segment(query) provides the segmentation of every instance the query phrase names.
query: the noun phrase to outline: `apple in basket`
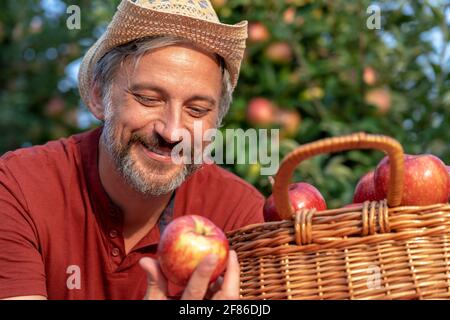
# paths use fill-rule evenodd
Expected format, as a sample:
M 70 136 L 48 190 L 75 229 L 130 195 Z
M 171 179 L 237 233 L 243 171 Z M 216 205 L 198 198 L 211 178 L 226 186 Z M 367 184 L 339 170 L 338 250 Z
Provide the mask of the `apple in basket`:
M 211 282 L 215 281 L 225 269 L 228 257 L 229 248 L 229 244 L 224 232 L 211 221 L 204 217 L 196 215 L 187 215 L 174 219 L 165 229 L 161 237 L 158 247 L 158 258 L 161 269 L 166 278 L 171 282 L 180 286 L 185 286 L 199 263 L 209 254 L 215 254 L 218 258 L 217 266 L 211 278 Z
M 342 207 L 344 208 L 354 208 L 358 207 L 362 205 L 362 203 L 349 203 L 351 204 L 347 204 Z
M 306 183 L 294 183 L 289 185 L 288 191 L 290 202 L 295 211 L 303 208 L 308 209 L 314 208 L 318 211 L 326 210 L 327 208 L 326 203 L 322 195 L 315 187 L 310 184 Z M 277 221 L 282 220 L 278 213 L 276 209 L 273 195 L 270 195 L 267 199 L 264 206 L 263 212 L 265 221 Z
M 448 202 L 450 181 L 450 177 L 445 165 L 439 158 L 431 154 L 413 155 L 409 155 L 405 154 L 404 159 L 404 182 L 403 195 L 401 205 L 407 206 L 410 205 L 416 205 L 421 206 Z M 378 165 L 375 171 L 374 178 L 375 186 L 377 193 L 386 197 L 390 178 L 389 173 L 390 169 L 389 164 L 389 160 L 386 156 Z
M 361 177 L 355 189 L 353 200 L 353 203 L 361 203 L 367 201 L 377 201 L 383 199 L 383 195 L 377 194 L 375 187 L 374 178 L 374 171 L 370 171 Z
M 448 201 L 450 202 L 450 183 L 449 185 L 448 194 L 448 199 L 449 197 Z M 450 177 L 450 166 L 446 166 L 449 177 Z

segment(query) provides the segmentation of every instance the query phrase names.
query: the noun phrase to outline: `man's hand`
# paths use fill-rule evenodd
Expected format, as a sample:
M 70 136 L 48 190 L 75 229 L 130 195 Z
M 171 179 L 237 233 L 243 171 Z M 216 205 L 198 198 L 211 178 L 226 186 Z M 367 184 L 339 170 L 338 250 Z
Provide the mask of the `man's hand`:
M 214 300 L 234 300 L 239 299 L 239 288 L 240 284 L 239 273 L 239 264 L 235 251 L 230 250 L 226 271 L 223 278 L 219 277 L 215 282 L 209 285 L 211 277 L 217 263 L 217 257 L 212 255 L 208 256 L 201 262 L 193 273 L 181 297 L 182 300 L 200 300 L 206 298 Z M 147 291 L 144 300 L 164 300 L 168 299 L 168 283 L 161 270 L 159 264 L 156 260 L 149 258 L 142 258 L 139 262 L 141 266 L 147 273 Z

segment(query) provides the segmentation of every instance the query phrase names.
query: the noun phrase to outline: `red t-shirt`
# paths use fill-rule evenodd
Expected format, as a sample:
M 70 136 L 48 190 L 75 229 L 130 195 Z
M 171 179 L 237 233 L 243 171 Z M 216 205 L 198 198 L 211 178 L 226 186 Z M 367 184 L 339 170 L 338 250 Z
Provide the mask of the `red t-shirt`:
M 137 263 L 144 256 L 155 257 L 160 234 L 159 223 L 125 256 L 122 234 L 122 217 L 115 207 L 102 187 L 98 170 L 98 144 L 101 128 L 39 146 L 22 149 L 7 153 L 0 158 L 0 298 L 28 295 L 43 295 L 50 299 L 143 299 L 146 288 L 146 274 Z M 195 214 L 205 216 L 226 231 L 263 221 L 262 210 L 264 198 L 254 187 L 231 173 L 215 165 L 205 165 L 184 182 L 176 191 L 173 204 L 173 218 L 186 214 Z M 177 288 L 171 287 L 170 292 L 176 295 Z

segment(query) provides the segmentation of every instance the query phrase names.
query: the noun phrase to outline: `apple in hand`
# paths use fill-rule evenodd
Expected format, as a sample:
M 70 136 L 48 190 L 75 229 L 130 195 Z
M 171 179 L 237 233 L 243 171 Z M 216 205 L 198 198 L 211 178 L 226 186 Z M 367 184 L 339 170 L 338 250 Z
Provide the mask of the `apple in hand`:
M 423 205 L 428 205 L 448 202 L 450 179 L 449 175 L 444 163 L 437 157 L 431 154 L 413 155 L 409 155 L 405 154 L 404 159 L 404 182 L 403 195 L 401 204 L 406 206 Z M 377 193 L 386 197 L 389 184 L 390 174 L 389 160 L 386 156 L 377 166 L 374 176 L 375 186 Z
M 377 194 L 374 181 L 374 171 L 370 171 L 361 177 L 355 189 L 353 200 L 353 203 L 362 203 L 366 201 L 376 201 L 384 199 L 383 195 Z
M 293 183 L 288 187 L 289 200 L 295 211 L 303 208 L 310 209 L 314 208 L 318 211 L 326 210 L 327 208 L 326 203 L 323 197 L 319 191 L 313 186 L 307 183 Z M 282 220 L 278 213 L 276 209 L 273 195 L 270 195 L 266 201 L 263 210 L 265 221 L 278 221 Z
M 218 259 L 216 268 L 211 278 L 211 282 L 215 281 L 225 269 L 228 257 L 229 247 L 228 240 L 223 231 L 207 218 L 196 215 L 187 215 L 175 219 L 167 226 L 162 235 L 158 247 L 158 258 L 161 269 L 166 278 L 171 282 L 180 286 L 185 286 L 198 265 L 207 255 L 212 254 L 217 255 Z

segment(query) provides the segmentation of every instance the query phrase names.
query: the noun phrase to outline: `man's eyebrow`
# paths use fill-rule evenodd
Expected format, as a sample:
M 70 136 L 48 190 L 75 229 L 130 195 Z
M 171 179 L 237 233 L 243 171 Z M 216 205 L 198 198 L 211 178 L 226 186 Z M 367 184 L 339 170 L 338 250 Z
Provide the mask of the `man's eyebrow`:
M 206 101 L 212 105 L 214 105 L 216 104 L 216 100 L 213 98 L 209 96 L 203 95 L 195 95 L 188 100 L 191 101 L 196 101 L 201 100 Z
M 144 90 L 149 90 L 154 91 L 160 93 L 164 96 L 168 96 L 167 91 L 160 87 L 153 85 L 145 83 L 135 83 L 130 85 L 129 90 L 132 92 Z M 206 101 L 212 105 L 216 105 L 216 99 L 213 98 L 207 95 L 194 95 L 187 100 L 190 101 L 197 101 L 199 100 Z
M 133 92 L 135 91 L 148 90 L 154 91 L 162 94 L 166 96 L 167 94 L 167 93 L 164 89 L 157 86 L 145 83 L 134 83 L 130 85 L 129 90 Z

